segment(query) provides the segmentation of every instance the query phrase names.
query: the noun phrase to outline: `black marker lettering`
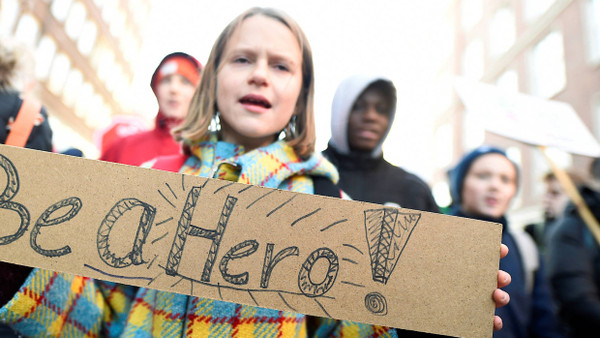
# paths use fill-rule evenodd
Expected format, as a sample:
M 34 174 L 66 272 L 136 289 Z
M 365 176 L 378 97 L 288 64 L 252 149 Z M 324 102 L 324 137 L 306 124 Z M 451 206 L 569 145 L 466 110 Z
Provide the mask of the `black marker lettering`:
M 269 281 L 273 268 L 281 261 L 285 258 L 289 256 L 299 256 L 299 249 L 295 246 L 286 248 L 277 253 L 273 259 L 272 256 L 274 244 L 268 242 L 267 245 L 261 278 L 261 288 L 268 288 Z
M 132 264 L 137 265 L 143 264 L 142 253 L 142 247 L 150 230 L 152 224 L 157 210 L 152 206 L 137 199 L 133 198 L 126 198 L 116 203 L 105 217 L 100 226 L 97 233 L 97 244 L 98 252 L 102 260 L 107 264 L 116 268 L 121 268 L 126 267 Z M 111 230 L 115 223 L 121 216 L 136 207 L 142 207 L 143 211 L 139 223 L 133 246 L 131 251 L 123 257 L 117 257 L 110 250 L 108 242 Z
M 339 268 L 338 258 L 334 252 L 328 248 L 319 248 L 311 253 L 302 265 L 298 277 L 298 284 L 302 293 L 308 297 L 316 297 L 324 295 L 334 284 Z M 321 258 L 326 258 L 329 264 L 328 270 L 324 279 L 320 283 L 316 283 L 310 278 L 311 271 L 316 261 Z
M 224 232 L 233 209 L 238 199 L 228 195 L 224 204 L 219 221 L 215 230 L 209 230 L 195 226 L 191 224 L 192 217 L 201 191 L 201 187 L 193 187 L 190 191 L 179 221 L 176 234 L 169 254 L 165 271 L 169 275 L 176 276 L 185 244 L 188 235 L 205 238 L 211 240 L 212 242 L 204 267 L 201 278 L 201 282 L 209 282 L 212 270 L 221 241 Z
M 220 265 L 220 270 L 224 279 L 229 282 L 236 285 L 244 285 L 248 283 L 248 279 L 249 273 L 245 272 L 236 275 L 232 275 L 228 273 L 228 264 L 230 260 L 237 259 L 249 256 L 258 250 L 259 243 L 255 240 L 247 240 L 243 242 L 236 245 L 229 250 L 224 256 L 221 260 Z
M 30 235 L 30 245 L 35 251 L 44 256 L 53 257 L 62 256 L 71 253 L 71 249 L 68 245 L 58 249 L 42 249 L 37 243 L 37 237 L 40 233 L 41 227 L 51 226 L 68 221 L 77 215 L 83 205 L 80 199 L 76 197 L 71 197 L 58 202 L 49 207 L 39 218 L 34 226 Z M 52 214 L 58 210 L 62 209 L 64 207 L 71 207 L 69 211 L 64 215 L 49 219 Z
M 2 155 L 0 155 L 0 165 L 7 175 L 7 184 L 4 190 L 0 196 L 0 209 L 5 209 L 14 211 L 19 215 L 20 221 L 19 227 L 16 233 L 12 235 L 8 235 L 0 238 L 0 245 L 4 245 L 9 244 L 20 238 L 26 231 L 30 221 L 30 215 L 26 207 L 19 203 L 11 202 L 11 199 L 15 196 L 19 189 L 19 179 L 17 171 L 14 165 L 9 159 Z

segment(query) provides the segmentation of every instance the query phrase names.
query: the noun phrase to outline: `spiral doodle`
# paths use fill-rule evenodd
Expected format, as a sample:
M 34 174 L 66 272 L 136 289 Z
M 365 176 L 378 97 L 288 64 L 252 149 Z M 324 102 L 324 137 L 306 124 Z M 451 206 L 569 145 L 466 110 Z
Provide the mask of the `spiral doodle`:
M 387 302 L 384 296 L 377 292 L 371 292 L 365 296 L 365 307 L 372 313 L 376 315 L 381 316 L 387 315 L 388 310 L 387 307 Z

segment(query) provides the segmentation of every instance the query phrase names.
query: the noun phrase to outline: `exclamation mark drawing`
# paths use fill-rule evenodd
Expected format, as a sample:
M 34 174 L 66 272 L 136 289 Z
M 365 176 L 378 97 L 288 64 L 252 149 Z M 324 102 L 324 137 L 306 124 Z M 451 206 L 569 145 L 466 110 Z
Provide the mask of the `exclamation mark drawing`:
M 421 217 L 421 213 L 404 213 L 394 208 L 384 208 L 380 209 L 372 209 L 364 211 L 365 217 L 365 228 L 371 261 L 371 267 L 373 280 L 381 283 L 386 284 L 398 261 L 412 233 Z

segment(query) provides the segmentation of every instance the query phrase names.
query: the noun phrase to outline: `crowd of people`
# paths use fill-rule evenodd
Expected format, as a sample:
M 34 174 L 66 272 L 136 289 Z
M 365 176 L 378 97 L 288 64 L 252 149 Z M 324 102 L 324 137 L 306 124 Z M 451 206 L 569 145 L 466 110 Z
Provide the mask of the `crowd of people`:
M 320 153 L 315 151 L 314 98 L 314 72 L 310 45 L 298 24 L 284 13 L 270 8 L 252 8 L 238 15 L 220 34 L 204 66 L 190 54 L 176 52 L 165 56 L 152 76 L 150 84 L 159 106 L 154 129 L 117 140 L 100 156 L 101 160 L 221 179 L 297 192 L 347 198 L 390 206 L 441 213 L 426 182 L 416 175 L 389 163 L 383 157 L 382 146 L 392 127 L 398 98 L 394 83 L 385 76 L 354 74 L 341 81 L 332 101 L 330 138 L 327 149 Z M 520 169 L 501 148 L 490 145 L 482 145 L 463 156 L 447 174 L 453 203 L 449 209 L 451 215 L 501 223 L 503 231 L 498 287 L 491 296 L 497 307 L 493 324 L 494 337 L 594 337 L 595 328 L 600 327 L 600 247 L 553 174 L 546 175 L 545 222 L 526 227 L 527 233 L 509 225 L 507 214 L 521 184 Z M 33 269 L 0 262 L 0 336 L 60 335 L 66 324 L 71 323 L 73 335 L 130 336 L 162 336 L 185 335 L 192 323 L 187 318 L 207 318 L 208 327 L 241 320 L 261 324 L 261 331 L 283 336 L 414 336 L 418 333 L 361 323 L 317 318 L 301 314 L 260 308 L 89 279 L 42 269 Z M 16 85 L 20 59 L 19 51 L 5 43 L 0 43 L 0 142 L 52 152 L 52 132 L 47 120 L 48 112 L 28 94 L 25 87 Z M 600 191 L 596 182 L 574 179 L 585 201 L 596 217 L 600 220 Z M 87 300 L 86 311 L 71 311 L 74 298 Z M 600 177 L 600 164 L 597 160 L 589 173 Z M 210 321 L 210 317 L 220 317 L 222 322 Z M 35 306 L 31 302 L 31 294 L 36 295 Z M 277 158 L 277 167 L 268 158 Z

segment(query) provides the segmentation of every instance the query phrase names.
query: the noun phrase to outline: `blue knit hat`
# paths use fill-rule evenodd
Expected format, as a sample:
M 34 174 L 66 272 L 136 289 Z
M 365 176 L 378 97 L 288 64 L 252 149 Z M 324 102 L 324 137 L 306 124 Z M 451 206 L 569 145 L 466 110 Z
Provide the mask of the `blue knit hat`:
M 483 155 L 495 153 L 502 155 L 508 159 L 515 167 L 517 175 L 517 186 L 518 188 L 519 173 L 519 169 L 516 163 L 509 159 L 505 151 L 499 148 L 486 145 L 482 145 L 464 156 L 456 166 L 448 172 L 449 180 L 450 192 L 452 199 L 452 207 L 458 207 L 461 203 L 461 195 L 465 176 L 466 176 L 473 162 L 478 158 Z

